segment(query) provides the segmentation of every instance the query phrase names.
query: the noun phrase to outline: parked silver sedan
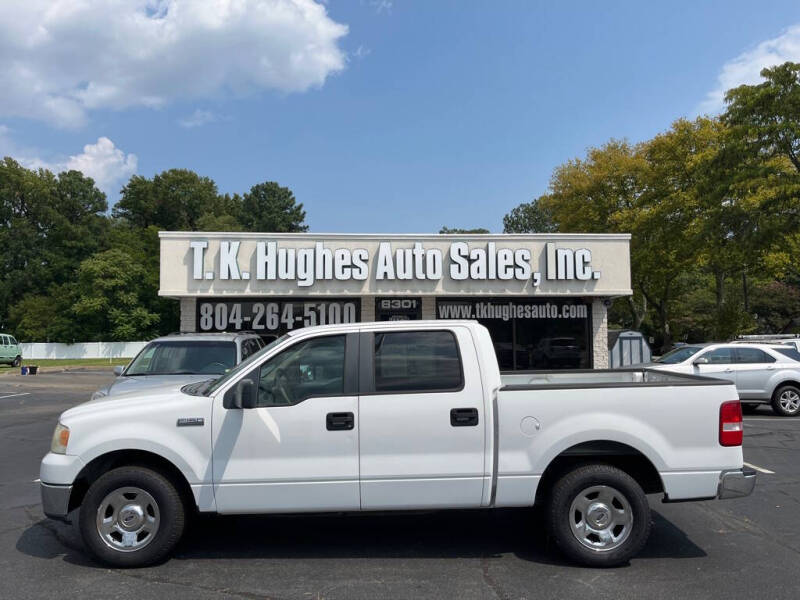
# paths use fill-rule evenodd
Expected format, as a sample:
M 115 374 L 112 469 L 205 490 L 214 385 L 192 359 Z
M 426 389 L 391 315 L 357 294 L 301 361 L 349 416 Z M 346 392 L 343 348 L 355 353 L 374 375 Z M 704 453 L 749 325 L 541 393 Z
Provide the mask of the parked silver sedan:
M 760 404 L 770 404 L 777 415 L 794 416 L 800 414 L 800 354 L 794 348 L 785 345 L 726 343 L 722 344 L 702 344 L 682 346 L 667 353 L 648 366 L 655 369 L 706 376 L 729 380 L 735 384 L 744 407 L 752 408 Z

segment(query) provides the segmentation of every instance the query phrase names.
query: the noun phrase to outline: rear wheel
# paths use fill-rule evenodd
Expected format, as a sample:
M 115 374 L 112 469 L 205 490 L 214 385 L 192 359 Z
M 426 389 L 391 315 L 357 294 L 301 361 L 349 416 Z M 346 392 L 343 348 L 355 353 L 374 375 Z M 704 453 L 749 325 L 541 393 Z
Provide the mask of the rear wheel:
M 22 361 L 21 356 L 16 356 L 13 361 L 12 365 L 14 366 L 12 367 L 18 367 L 20 366 Z
M 638 483 L 625 472 L 612 466 L 603 464 L 592 464 L 580 467 L 565 475 L 555 483 L 551 492 L 548 509 L 548 528 L 556 543 L 564 554 L 574 561 L 588 566 L 609 567 L 623 564 L 640 551 L 649 536 L 651 525 L 650 511 L 646 496 Z
M 83 541 L 93 556 L 102 562 L 115 567 L 138 567 L 150 565 L 164 559 L 178 543 L 184 529 L 185 511 L 181 498 L 174 485 L 160 473 L 143 467 L 122 467 L 112 470 L 102 476 L 91 485 L 85 496 L 80 510 L 79 525 Z
M 783 385 L 776 389 L 772 401 L 772 406 L 775 413 L 782 416 L 795 416 L 800 414 L 800 388 L 794 385 Z

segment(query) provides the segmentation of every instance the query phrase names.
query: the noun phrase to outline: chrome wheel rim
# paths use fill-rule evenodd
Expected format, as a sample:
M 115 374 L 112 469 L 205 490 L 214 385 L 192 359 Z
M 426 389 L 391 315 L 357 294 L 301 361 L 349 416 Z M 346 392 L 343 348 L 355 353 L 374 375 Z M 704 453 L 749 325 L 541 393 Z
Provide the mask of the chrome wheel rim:
M 99 505 L 96 520 L 97 533 L 106 545 L 114 550 L 122 552 L 130 552 L 139 550 L 148 545 L 154 538 L 158 530 L 160 522 L 160 517 L 158 505 L 152 495 L 139 487 L 121 487 L 108 494 Z
M 800 394 L 793 390 L 789 389 L 782 392 L 779 397 L 779 404 L 783 410 L 789 413 L 794 413 L 800 411 Z
M 633 524 L 633 516 L 630 504 L 625 496 L 612 486 L 597 485 L 586 488 L 577 495 L 571 505 L 569 515 L 570 529 L 577 540 L 585 547 L 598 552 L 607 552 L 620 547 L 629 537 Z

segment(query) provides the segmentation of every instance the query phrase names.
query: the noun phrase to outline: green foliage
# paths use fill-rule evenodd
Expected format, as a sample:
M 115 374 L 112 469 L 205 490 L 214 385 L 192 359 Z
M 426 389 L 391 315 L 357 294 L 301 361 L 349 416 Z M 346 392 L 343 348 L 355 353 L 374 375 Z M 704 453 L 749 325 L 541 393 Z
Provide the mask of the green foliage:
M 0 283 L 0 329 L 13 331 L 23 341 L 80 341 L 141 339 L 179 329 L 179 304 L 174 300 L 159 297 L 159 230 L 254 231 L 306 231 L 305 212 L 289 190 L 272 182 L 255 185 L 248 194 L 220 195 L 213 180 L 182 168 L 166 171 L 149 178 L 134 175 L 122 190 L 121 199 L 108 217 L 106 199 L 91 179 L 74 170 L 56 175 L 46 170 L 27 170 L 9 157 L 0 163 Z
M 503 219 L 504 233 L 547 233 L 556 231 L 557 227 L 550 212 L 545 208 L 544 203 L 540 202 L 538 198 L 534 198 L 531 202 L 522 204 L 514 208 Z
M 249 192 L 245 193 L 241 204 L 240 221 L 247 231 L 278 232 L 300 232 L 307 231 L 308 227 L 304 223 L 306 214 L 301 203 L 297 204 L 293 194 L 287 187 L 281 187 L 277 182 L 265 182 L 252 187 Z
M 763 83 L 731 89 L 726 96 L 728 110 L 719 118 L 680 119 L 667 131 L 635 146 L 618 139 L 588 150 L 586 158 L 571 160 L 555 169 L 548 193 L 511 211 L 504 219 L 505 231 L 540 231 L 549 222 L 552 230 L 568 232 L 631 232 L 632 298 L 618 299 L 609 315 L 614 324 L 637 327 L 655 336 L 660 344 L 667 347 L 674 338 L 695 341 L 712 339 L 723 340 L 744 333 L 797 331 L 800 308 L 800 172 L 800 65 L 788 63 L 762 71 Z
M 461 228 L 451 228 L 443 225 L 439 231 L 439 234 L 487 234 L 491 232 L 488 229 L 482 228 L 465 229 Z

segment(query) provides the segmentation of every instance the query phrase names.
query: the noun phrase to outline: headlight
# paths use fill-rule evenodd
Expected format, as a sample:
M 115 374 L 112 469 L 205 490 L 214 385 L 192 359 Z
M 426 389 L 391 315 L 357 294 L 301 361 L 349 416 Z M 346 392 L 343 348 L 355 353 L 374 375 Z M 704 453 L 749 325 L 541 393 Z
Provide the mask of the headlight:
M 65 454 L 69 439 L 70 432 L 69 428 L 60 423 L 58 423 L 53 434 L 51 445 L 51 452 L 57 454 Z

